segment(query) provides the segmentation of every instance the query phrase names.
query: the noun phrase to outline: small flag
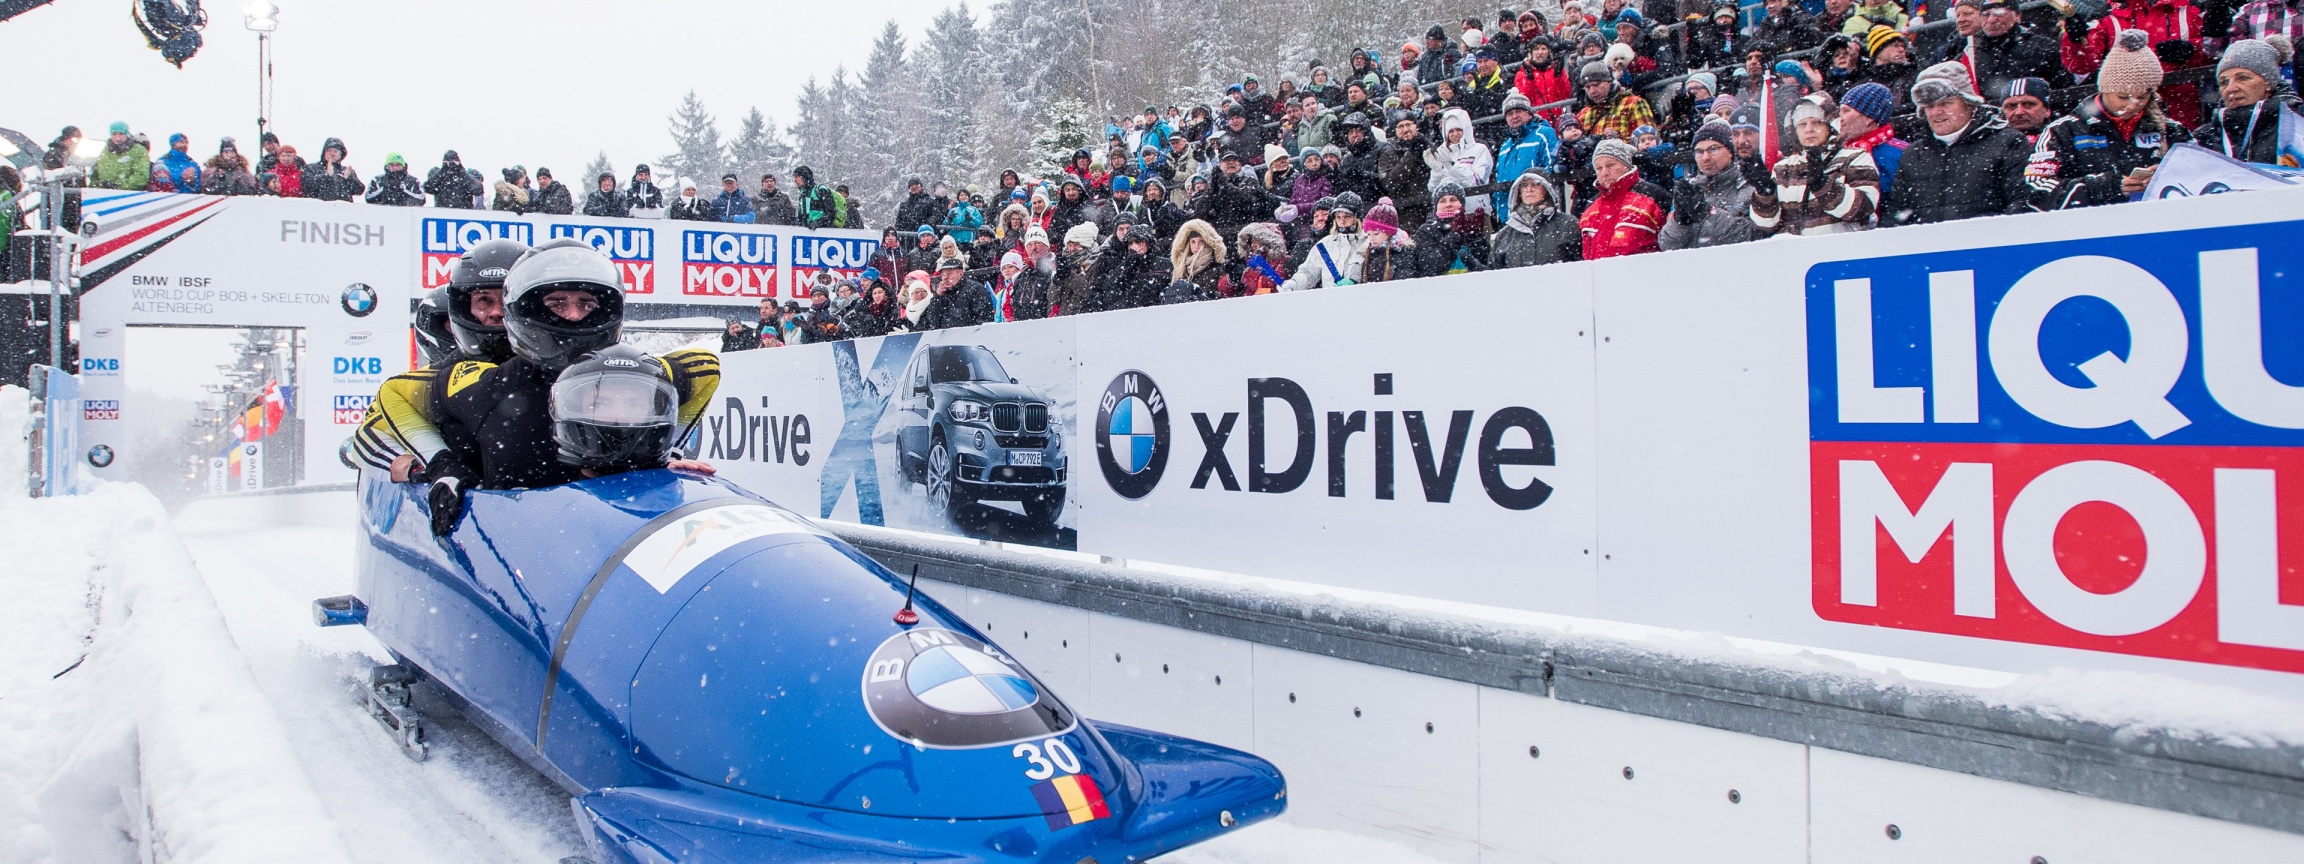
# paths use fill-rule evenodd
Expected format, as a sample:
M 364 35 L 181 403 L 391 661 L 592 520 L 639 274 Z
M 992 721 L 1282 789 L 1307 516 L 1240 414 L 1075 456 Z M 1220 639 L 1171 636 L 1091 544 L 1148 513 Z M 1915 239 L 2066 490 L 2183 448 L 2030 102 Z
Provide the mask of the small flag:
M 1057 777 L 1034 785 L 1031 790 L 1041 808 L 1050 830 L 1059 830 L 1110 816 L 1109 809 L 1095 781 L 1087 774 L 1071 774 Z

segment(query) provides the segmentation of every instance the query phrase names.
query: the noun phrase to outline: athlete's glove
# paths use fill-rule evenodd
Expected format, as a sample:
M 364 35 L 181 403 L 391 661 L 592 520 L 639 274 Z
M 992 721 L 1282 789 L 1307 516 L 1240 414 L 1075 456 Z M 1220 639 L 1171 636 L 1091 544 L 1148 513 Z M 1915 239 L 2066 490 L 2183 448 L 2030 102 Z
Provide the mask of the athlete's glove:
M 470 483 L 469 472 L 462 469 L 461 463 L 453 454 L 444 452 L 433 459 L 427 467 L 425 477 L 429 482 L 427 501 L 431 509 L 431 528 L 434 536 L 449 537 L 464 511 L 462 493 Z
M 461 483 L 459 478 L 450 476 L 433 481 L 428 489 L 427 498 L 431 508 L 431 529 L 435 536 L 446 537 L 451 534 L 463 511 Z

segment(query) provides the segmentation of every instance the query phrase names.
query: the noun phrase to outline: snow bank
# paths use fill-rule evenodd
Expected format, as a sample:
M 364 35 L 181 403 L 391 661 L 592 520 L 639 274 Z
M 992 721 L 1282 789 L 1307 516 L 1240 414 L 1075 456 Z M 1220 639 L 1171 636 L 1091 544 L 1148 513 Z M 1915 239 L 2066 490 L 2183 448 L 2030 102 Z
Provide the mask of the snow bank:
M 0 492 L 0 562 L 0 592 L 11 599 L 0 608 L 0 827 L 0 857 L 35 862 L 349 862 L 350 855 L 301 766 L 284 743 L 285 731 L 262 694 L 160 503 L 139 485 L 107 483 L 85 496 L 37 500 Z

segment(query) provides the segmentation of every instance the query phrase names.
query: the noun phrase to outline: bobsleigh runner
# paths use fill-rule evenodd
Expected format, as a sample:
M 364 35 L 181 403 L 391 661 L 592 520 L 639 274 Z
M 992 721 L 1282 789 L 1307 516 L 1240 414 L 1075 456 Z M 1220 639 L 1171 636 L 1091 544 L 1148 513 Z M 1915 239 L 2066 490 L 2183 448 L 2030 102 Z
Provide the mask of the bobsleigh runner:
M 368 703 L 414 758 L 423 758 L 422 717 L 408 705 L 411 685 L 435 692 L 573 796 L 571 808 L 596 862 L 1126 862 L 1146 859 L 1279 814 L 1285 807 L 1285 780 L 1270 762 L 1213 744 L 1081 718 L 1019 663 L 930 597 L 912 599 L 906 581 L 795 514 L 722 480 L 653 469 L 535 490 L 470 492 L 466 515 L 447 539 L 431 535 L 422 487 L 392 483 L 371 472 L 361 485 L 366 541 L 358 545 L 357 596 L 319 600 L 314 613 L 324 624 L 364 623 L 400 663 L 376 670 Z

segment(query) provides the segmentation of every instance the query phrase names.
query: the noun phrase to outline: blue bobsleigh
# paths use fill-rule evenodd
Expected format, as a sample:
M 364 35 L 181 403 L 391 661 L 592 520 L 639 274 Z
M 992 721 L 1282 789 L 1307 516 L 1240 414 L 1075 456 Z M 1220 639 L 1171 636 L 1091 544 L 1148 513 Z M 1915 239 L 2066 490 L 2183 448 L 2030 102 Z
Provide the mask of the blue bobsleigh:
M 325 623 L 363 623 L 400 659 L 399 680 L 430 678 L 476 723 L 572 794 L 575 816 L 597 862 L 1126 862 L 1149 858 L 1282 812 L 1285 780 L 1268 761 L 1212 744 L 1085 719 L 961 618 L 924 596 L 909 627 L 893 620 L 908 598 L 906 582 L 806 520 L 726 482 L 655 469 L 537 490 L 470 493 L 467 514 L 450 538 L 433 538 L 420 488 L 370 478 L 362 484 L 367 539 L 358 552 L 358 599 L 334 598 L 315 610 Z M 389 727 L 411 722 L 404 702 L 370 703 Z M 421 748 L 411 724 L 402 743 Z

